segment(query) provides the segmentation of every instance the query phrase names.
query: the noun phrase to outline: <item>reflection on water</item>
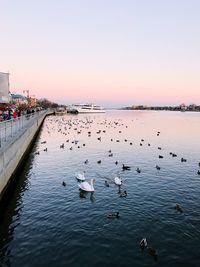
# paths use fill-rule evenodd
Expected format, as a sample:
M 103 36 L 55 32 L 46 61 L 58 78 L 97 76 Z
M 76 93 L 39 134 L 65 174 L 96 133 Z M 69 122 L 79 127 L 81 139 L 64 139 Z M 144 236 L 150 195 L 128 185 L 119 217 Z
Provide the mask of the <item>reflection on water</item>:
M 68 115 L 62 117 L 52 116 L 46 119 L 34 148 L 30 156 L 18 178 L 18 182 L 12 198 L 1 213 L 0 220 L 0 266 L 122 266 L 145 266 L 155 264 L 162 266 L 199 266 L 200 212 L 199 208 L 200 204 L 200 176 L 196 173 L 199 169 L 200 155 L 199 131 L 200 132 L 199 113 L 121 111 L 109 111 L 105 114 L 87 116 L 83 115 L 74 116 Z M 75 176 L 77 172 L 84 172 L 87 181 L 95 178 L 94 193 L 80 191 Z M 153 250 L 145 248 L 142 253 L 139 243 L 143 237 L 147 238 L 148 247 L 155 248 L 158 255 L 157 264 L 154 260 Z M 121 177 L 123 183 L 120 187 L 115 184 L 115 176 Z M 108 214 L 116 214 L 118 211 L 120 215 L 119 219 L 108 219 Z M 130 170 L 123 170 L 122 164 L 129 166 Z M 183 212 L 178 211 L 176 204 L 179 204 Z M 187 161 L 181 161 L 182 157 Z M 128 192 L 124 198 L 124 192 Z

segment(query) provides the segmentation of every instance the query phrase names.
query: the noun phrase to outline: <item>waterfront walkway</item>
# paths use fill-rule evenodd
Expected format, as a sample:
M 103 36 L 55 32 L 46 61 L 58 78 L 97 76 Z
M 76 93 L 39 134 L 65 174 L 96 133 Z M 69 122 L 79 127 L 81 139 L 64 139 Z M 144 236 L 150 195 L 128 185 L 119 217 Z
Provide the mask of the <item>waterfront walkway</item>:
M 42 110 L 30 114 L 24 115 L 21 116 L 14 119 L 11 119 L 7 121 L 0 122 L 0 150 L 2 150 L 5 146 L 11 142 L 13 142 L 22 134 L 29 128 L 38 120 L 43 116 L 47 115 L 54 112 L 47 110 Z

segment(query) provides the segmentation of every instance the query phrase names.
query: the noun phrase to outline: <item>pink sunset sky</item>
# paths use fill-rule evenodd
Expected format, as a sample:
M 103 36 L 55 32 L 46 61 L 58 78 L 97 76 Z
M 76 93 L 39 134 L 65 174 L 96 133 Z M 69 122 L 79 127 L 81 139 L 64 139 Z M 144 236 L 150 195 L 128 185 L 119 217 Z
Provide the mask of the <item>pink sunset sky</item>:
M 27 89 L 38 98 L 46 97 L 51 100 L 60 103 L 67 104 L 83 102 L 94 102 L 109 107 L 116 107 L 139 104 L 150 105 L 175 105 L 183 102 L 187 104 L 195 103 L 200 105 L 200 18 L 199 14 L 200 6 L 200 1 L 172 0 L 161 1 L 155 0 L 128 1 L 106 0 L 99 1 L 85 0 L 63 1 L 47 0 L 24 1 L 26 0 L 12 1 L 8 0 L 1 4 L 1 12 L 0 23 L 4 26 L 1 31 L 0 51 L 1 51 L 0 71 L 10 73 L 11 92 L 21 93 Z

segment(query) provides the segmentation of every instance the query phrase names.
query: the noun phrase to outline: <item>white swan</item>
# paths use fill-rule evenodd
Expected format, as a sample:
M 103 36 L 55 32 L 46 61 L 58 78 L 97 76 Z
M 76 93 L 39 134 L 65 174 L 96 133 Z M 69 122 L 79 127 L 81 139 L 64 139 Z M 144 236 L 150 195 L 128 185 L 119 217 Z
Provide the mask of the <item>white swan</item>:
M 91 179 L 89 184 L 88 182 L 85 182 L 87 181 L 82 182 L 79 184 L 78 185 L 81 190 L 88 192 L 93 192 L 94 190 L 94 188 L 93 184 L 95 181 L 95 179 Z
M 84 172 L 82 173 L 76 173 L 75 176 L 78 181 L 85 181 Z
M 115 184 L 121 186 L 122 184 L 122 179 L 119 177 L 115 177 L 114 180 Z

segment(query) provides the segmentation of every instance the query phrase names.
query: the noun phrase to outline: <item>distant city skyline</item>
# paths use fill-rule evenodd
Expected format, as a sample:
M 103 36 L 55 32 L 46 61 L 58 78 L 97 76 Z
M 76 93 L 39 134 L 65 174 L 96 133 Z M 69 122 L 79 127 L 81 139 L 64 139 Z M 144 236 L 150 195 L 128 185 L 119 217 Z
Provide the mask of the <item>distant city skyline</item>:
M 45 97 L 52 101 L 64 104 L 87 102 L 94 102 L 107 107 L 118 107 L 143 104 L 151 106 L 189 104 L 193 103 L 200 104 L 200 80 L 199 76 L 200 62 L 200 0 L 140 0 L 103 0 L 99 1 L 91 0 L 76 0 L 72 1 L 56 0 L 29 1 L 21 0 L 1 1 L 1 12 L 0 21 L 3 26 L 1 30 L 0 55 L 0 71 L 10 73 L 10 87 L 13 92 L 23 93 L 23 90 L 30 90 L 30 95 L 34 95 L 38 98 Z

